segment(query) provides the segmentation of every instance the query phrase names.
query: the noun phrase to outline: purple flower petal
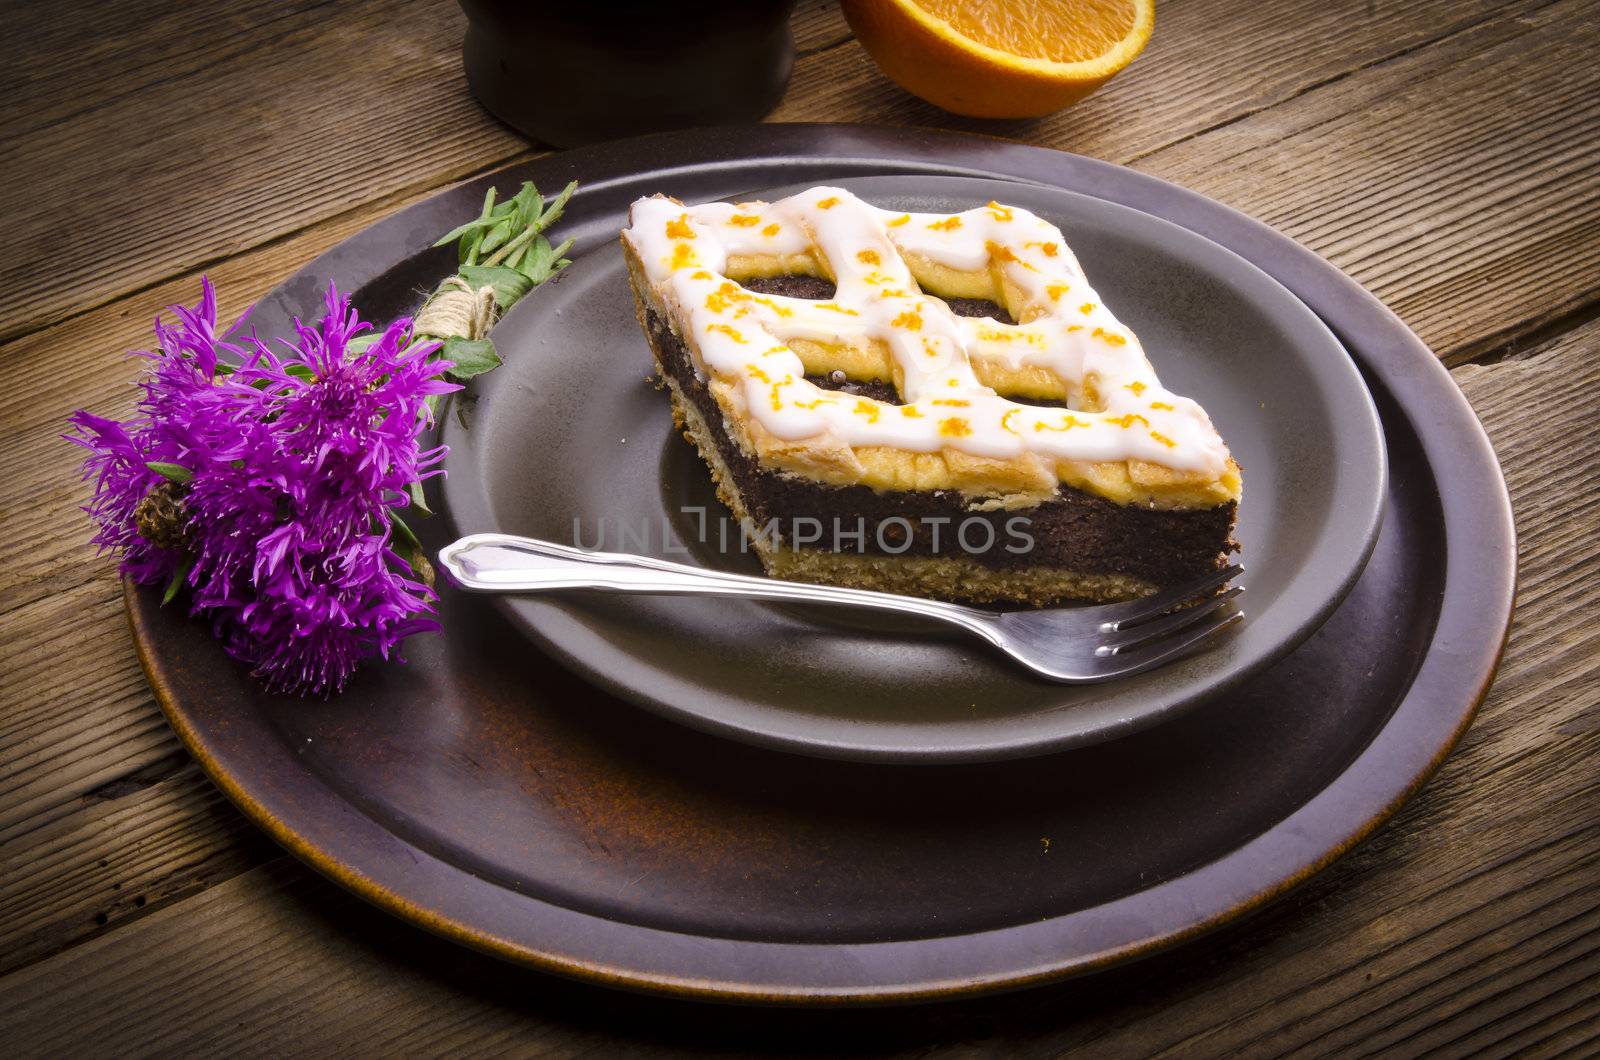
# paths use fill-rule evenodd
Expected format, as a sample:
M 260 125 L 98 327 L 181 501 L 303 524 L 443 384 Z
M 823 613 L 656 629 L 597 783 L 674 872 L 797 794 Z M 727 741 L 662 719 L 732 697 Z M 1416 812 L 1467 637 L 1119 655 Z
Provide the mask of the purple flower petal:
M 207 280 L 195 307 L 171 307 L 174 324 L 155 323 L 157 346 L 140 381 L 144 394 L 135 417 L 122 423 L 79 412 L 67 438 L 89 450 L 83 473 L 96 487 L 87 510 L 100 526 L 94 543 L 122 551 L 124 574 L 142 583 L 169 579 L 182 557 L 177 550 L 155 547 L 138 533 L 134 512 L 163 478 L 147 466 L 152 461 L 179 464 L 194 473 L 185 495 L 192 610 L 210 618 L 225 647 L 273 690 L 324 694 L 342 687 L 363 659 L 391 657 L 404 637 L 438 627 L 429 617 L 435 596 L 389 547 L 389 512 L 409 505 L 408 485 L 440 473 L 445 447 L 419 450 L 417 432 L 431 421 L 426 398 L 460 389 L 441 378 L 449 362 L 428 360 L 438 343 L 408 343 L 410 320 L 396 320 L 360 353 L 349 353 L 348 340 L 371 329 L 332 284 L 327 291 L 325 316 L 314 326 L 298 321 L 281 357 L 252 334 L 239 345 L 218 336 L 215 291 Z M 220 362 L 238 365 L 233 374 L 217 376 Z

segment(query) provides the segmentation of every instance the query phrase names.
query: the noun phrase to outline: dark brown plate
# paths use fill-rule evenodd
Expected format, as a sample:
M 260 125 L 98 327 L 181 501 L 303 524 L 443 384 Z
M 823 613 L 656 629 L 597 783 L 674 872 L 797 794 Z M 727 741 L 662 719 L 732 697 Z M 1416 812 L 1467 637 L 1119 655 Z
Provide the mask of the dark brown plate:
M 505 958 L 592 981 L 704 997 L 804 1004 L 951 997 L 1051 980 L 1139 956 L 1242 916 L 1315 872 L 1377 826 L 1431 773 L 1462 732 L 1487 689 L 1509 624 L 1514 584 L 1514 541 L 1505 488 L 1484 434 L 1443 368 L 1398 320 L 1337 270 L 1281 235 L 1210 201 L 1135 172 L 1057 152 L 949 134 L 832 126 L 767 126 L 650 138 L 556 155 L 491 178 L 556 186 L 576 175 L 598 196 L 646 168 L 671 167 L 682 194 L 715 197 L 737 171 L 750 189 L 879 172 L 998 176 L 1062 186 L 1165 217 L 1232 249 L 1285 284 L 1331 326 L 1362 368 L 1383 421 L 1390 467 L 1386 522 L 1363 576 L 1325 625 L 1293 653 L 1204 708 L 1120 740 L 1035 759 L 985 765 L 890 766 L 810 759 L 719 739 L 644 713 L 589 686 L 540 654 L 485 600 L 446 594 L 443 633 L 409 646 L 410 666 L 373 666 L 329 703 L 264 697 L 218 650 L 206 626 L 131 589 L 128 610 L 145 668 L 174 727 L 219 785 L 270 834 L 335 880 L 406 919 Z M 291 312 L 310 313 L 328 276 L 357 287 L 367 314 L 401 312 L 449 260 L 422 247 L 481 200 L 487 178 L 405 211 L 335 249 L 274 292 L 254 318 L 268 332 Z M 425 532 L 441 545 L 448 529 L 435 519 Z
M 1282 657 L 1317 629 L 1353 585 L 1377 538 L 1385 500 L 1385 446 L 1377 412 L 1354 362 L 1316 315 L 1268 275 L 1217 244 L 1162 219 L 1098 198 L 1010 181 L 903 175 L 827 180 L 887 209 L 951 214 L 999 199 L 1060 225 L 1100 296 L 1137 333 L 1166 385 L 1203 403 L 1246 473 L 1236 532 L 1248 572 L 1243 626 L 1185 658 L 1136 678 L 1070 687 L 1041 679 L 979 643 L 935 627 L 845 626 L 823 609 L 760 602 L 584 593 L 499 597 L 495 601 L 532 639 L 603 687 L 660 713 L 719 734 L 819 756 L 895 762 L 978 761 L 1040 754 L 1119 737 L 1192 708 Z M 647 381 L 652 355 L 639 329 L 617 232 L 626 222 L 627 198 L 677 190 L 681 175 L 648 172 L 601 195 L 576 197 L 564 221 L 581 242 L 563 282 L 519 304 L 495 330 L 506 365 L 473 386 L 470 416 L 448 419 L 445 505 L 458 533 L 501 532 L 751 574 L 762 570 L 715 494 L 709 472 L 673 424 L 669 401 Z M 743 191 L 738 171 L 728 173 L 723 193 Z M 803 186 L 759 191 L 766 200 L 804 190 Z

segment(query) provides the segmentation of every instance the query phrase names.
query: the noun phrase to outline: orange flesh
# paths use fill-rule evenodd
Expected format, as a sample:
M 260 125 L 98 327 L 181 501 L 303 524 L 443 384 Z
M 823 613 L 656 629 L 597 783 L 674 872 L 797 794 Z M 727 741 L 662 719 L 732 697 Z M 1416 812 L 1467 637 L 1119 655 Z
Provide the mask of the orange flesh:
M 1131 33 L 1136 17 L 1135 5 L 1127 0 L 995 0 L 977 5 L 967 0 L 912 0 L 917 6 L 950 25 L 956 32 L 969 39 L 1012 55 L 1068 63 L 1096 59 L 1109 51 Z

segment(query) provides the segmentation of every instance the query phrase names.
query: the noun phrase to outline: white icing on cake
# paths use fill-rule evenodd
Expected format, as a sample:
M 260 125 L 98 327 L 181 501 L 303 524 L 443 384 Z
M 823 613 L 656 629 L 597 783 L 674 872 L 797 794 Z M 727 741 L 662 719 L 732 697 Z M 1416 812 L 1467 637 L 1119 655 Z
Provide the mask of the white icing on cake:
M 1141 460 L 1180 470 L 1222 475 L 1229 452 L 1200 405 L 1162 388 L 1136 337 L 1102 304 L 1056 226 L 1020 208 L 992 204 L 954 215 L 902 214 L 875 208 L 842 189 L 820 187 L 774 203 L 681 205 L 660 196 L 634 202 L 625 234 L 664 301 L 673 306 L 702 370 L 740 383 L 750 414 L 776 437 L 792 441 L 830 434 L 851 446 L 886 446 L 924 453 L 949 448 L 980 456 L 1008 458 L 1024 453 L 1083 462 Z M 821 388 L 806 380 L 801 358 L 785 343 L 799 338 L 834 344 L 882 340 L 897 364 L 902 407 Z M 956 316 L 943 301 L 921 294 L 902 253 L 967 273 L 996 268 L 1024 297 L 1012 310 L 1019 324 Z M 838 285 L 834 298 L 825 302 L 752 294 L 723 275 L 730 256 L 796 256 L 816 251 Z M 1090 381 L 1105 408 L 1097 413 L 1010 402 L 979 382 L 971 365 L 985 359 L 1009 367 L 1041 367 L 1062 380 L 1073 395 Z

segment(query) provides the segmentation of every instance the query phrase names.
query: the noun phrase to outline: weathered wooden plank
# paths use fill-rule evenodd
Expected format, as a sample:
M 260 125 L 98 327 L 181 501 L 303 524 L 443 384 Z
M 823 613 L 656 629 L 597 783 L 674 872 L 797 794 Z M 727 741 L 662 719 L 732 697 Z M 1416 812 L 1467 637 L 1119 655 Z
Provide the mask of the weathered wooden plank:
M 13 495 L 30 498 L 0 545 L 0 569 L 26 572 L 0 583 L 0 625 L 15 645 L 3 663 L 8 679 L 0 698 L 31 705 L 8 710 L 0 727 L 0 760 L 9 762 L 7 781 L 0 785 L 0 835 L 16 836 L 72 817 L 85 792 L 172 756 L 177 746 L 153 709 L 119 620 L 116 594 L 108 562 L 86 562 L 81 544 L 85 525 L 76 509 L 85 494 L 72 477 L 77 453 L 53 438 L 66 413 L 79 404 L 111 411 L 124 410 L 131 401 L 117 350 L 144 343 L 150 310 L 166 302 L 195 296 L 192 275 L 26 338 L 0 351 L 0 451 L 11 454 Z M 231 313 L 296 265 L 417 194 L 405 192 L 220 265 L 214 272 L 224 291 L 224 314 Z M 79 646 L 69 673 L 60 665 L 52 646 L 65 634 Z M 53 385 L 43 392 L 29 381 L 48 377 Z
M 784 121 L 852 121 L 959 129 L 1001 136 L 1123 162 L 1276 105 L 1359 70 L 1442 39 L 1483 21 L 1506 19 L 1530 4 L 1509 4 L 1495 0 L 1432 0 L 1403 4 L 1296 0 L 1253 7 L 1246 18 L 1227 0 L 1184 0 L 1160 4 L 1153 39 L 1131 67 L 1090 98 L 1064 111 L 1038 119 L 1006 121 L 960 118 L 913 97 L 883 76 L 858 44 L 852 43 L 797 65 L 789 91 L 773 119 Z
M 15 220 L 0 237 L 0 286 L 24 293 L 0 306 L 0 341 L 220 258 L 265 243 L 384 195 L 445 183 L 506 162 L 525 145 L 473 103 L 460 72 L 459 43 L 464 23 L 457 6 L 432 0 L 388 0 L 334 13 L 315 3 L 184 14 L 181 32 L 165 17 L 141 21 L 136 6 L 107 0 L 106 18 L 140 44 L 87 43 L 64 15 L 47 21 L 65 59 L 35 56 L 21 34 L 0 50 L 32 89 L 21 106 L 38 110 L 8 162 L 8 179 L 0 188 L 0 213 Z M 1126 161 L 1490 17 L 1491 0 L 1390 5 L 1369 11 L 1306 0 L 1272 6 L 1237 31 L 1229 0 L 1204 0 L 1164 9 L 1157 39 L 1135 69 L 1083 105 L 1043 121 L 981 126 L 1046 144 Z M 801 59 L 777 120 L 853 120 L 979 128 L 914 100 L 879 76 L 832 7 L 810 0 L 797 9 L 794 24 Z M 115 224 L 95 226 L 93 253 L 78 253 L 81 204 L 102 201 L 115 188 Z
M 220 882 L 282 853 L 230 806 L 185 754 L 172 754 L 140 772 L 108 782 L 84 795 L 66 816 L 0 846 L 0 975 Z
M 1321 252 L 1373 290 L 1451 364 L 1502 348 L 1526 331 L 1600 301 L 1600 151 L 1593 132 L 1600 123 L 1600 68 L 1590 60 L 1600 46 L 1600 23 L 1589 3 L 1574 0 L 1496 19 L 1198 138 L 1153 153 L 1137 166 L 1229 203 L 1287 232 Z
M 1170 997 L 1117 1014 L 1115 1030 L 1087 1038 L 1068 1030 L 1045 1040 L 1147 1055 L 1163 1050 L 1216 1056 L 1236 1052 L 1412 1050 L 1407 1038 L 1439 1044 L 1475 1034 L 1500 1011 L 1517 1012 L 1543 997 L 1548 977 L 1572 973 L 1565 961 L 1592 962 L 1600 937 L 1595 911 L 1600 889 L 1600 717 L 1594 712 L 1600 675 L 1600 632 L 1573 617 L 1600 608 L 1600 466 L 1567 458 L 1564 442 L 1593 418 L 1595 401 L 1569 399 L 1600 383 L 1600 324 L 1592 323 L 1522 360 L 1461 367 L 1455 374 L 1501 452 L 1520 528 L 1521 594 L 1511 642 L 1493 692 L 1462 744 L 1422 794 L 1380 835 L 1330 872 L 1297 902 L 1316 918 L 1263 941 L 1242 970 L 1174 1002 Z
M 25 293 L 0 304 L 0 340 L 174 275 L 276 239 L 379 198 L 440 185 L 498 165 L 526 150 L 526 142 L 483 112 L 466 89 L 459 56 L 464 19 L 457 5 L 425 0 L 378 0 L 357 6 L 297 8 L 257 25 L 244 42 L 230 19 L 185 18 L 190 49 L 212 60 L 238 53 L 236 60 L 202 62 L 39 128 L 7 145 L 7 179 L 0 183 L 0 215 L 8 218 L 0 244 L 0 289 Z M 27 48 L 26 35 L 15 35 L 11 48 Z M 92 65 L 76 76 L 93 81 Z
M 114 900 L 91 912 L 97 900 L 74 905 L 73 888 L 82 887 L 90 899 L 102 898 L 118 882 L 147 895 L 145 913 L 205 882 L 204 866 L 234 856 L 237 840 L 205 824 L 208 811 L 194 810 L 210 792 L 197 777 L 177 778 L 162 783 L 183 790 L 182 806 L 163 805 L 159 799 L 126 807 L 128 827 L 144 829 L 137 859 L 114 863 L 127 870 L 100 875 L 84 871 L 107 852 L 123 853 L 110 829 L 99 829 L 95 815 L 82 812 L 93 792 L 124 777 L 169 762 L 176 746 L 150 703 L 122 629 L 108 565 L 83 562 L 83 524 L 73 508 L 82 495 L 71 483 L 72 452 L 51 439 L 67 409 L 85 404 L 112 411 L 127 407 L 126 377 L 115 369 L 115 350 L 142 342 L 152 309 L 168 301 L 193 298 L 192 274 L 78 317 L 58 327 L 0 349 L 0 446 L 13 500 L 5 502 L 6 533 L 0 549 L 0 635 L 17 647 L 0 659 L 0 761 L 7 764 L 0 787 L 0 835 L 9 836 L 7 855 L 21 843 L 40 857 L 47 873 L 27 895 L 0 887 L 0 902 L 15 899 L 25 904 L 6 908 L 42 911 L 41 936 L 29 935 L 18 944 L 31 947 L 23 959 L 48 951 L 45 937 L 64 945 L 95 933 L 96 927 L 84 928 L 84 915 L 104 911 L 113 922 L 127 910 Z M 1319 139 L 1321 124 L 1346 120 L 1316 102 L 1332 98 L 1355 110 L 1372 109 L 1383 118 L 1383 130 L 1394 126 L 1405 110 L 1381 110 L 1390 98 L 1410 98 L 1433 121 L 1428 106 L 1436 97 L 1424 87 L 1435 77 L 1489 109 L 1501 109 L 1484 84 L 1470 84 L 1475 64 L 1488 63 L 1492 74 L 1503 79 L 1517 73 L 1515 48 L 1526 47 L 1533 63 L 1551 61 L 1541 50 L 1569 29 L 1571 6 L 1558 6 L 1525 22 L 1506 17 L 1485 20 L 1482 9 L 1464 5 L 1395 7 L 1353 20 L 1330 5 L 1329 12 L 1309 4 L 1283 6 L 1305 25 L 1321 25 L 1328 18 L 1344 19 L 1343 29 L 1327 33 L 1341 42 L 1338 50 L 1294 25 L 1282 25 L 1283 40 L 1270 37 L 1276 9 L 1264 15 L 1266 30 L 1253 25 L 1225 35 L 1193 28 L 1179 37 L 1172 27 L 1213 8 L 1207 5 L 1164 7 L 1161 33 L 1140 66 L 1083 106 L 1017 135 L 1110 157 L 1144 158 L 1141 164 L 1162 175 L 1171 175 L 1163 166 L 1193 165 L 1198 176 L 1184 181 L 1201 187 L 1207 164 L 1193 153 L 1215 138 L 1240 135 L 1217 159 L 1222 171 L 1233 172 L 1229 188 L 1263 180 L 1248 164 L 1258 150 L 1276 150 L 1275 122 L 1282 120 L 1290 152 L 1306 152 L 1303 171 L 1284 164 L 1283 173 L 1314 172 L 1322 165 L 1337 175 L 1338 152 Z M 1520 713 L 1486 713 L 1470 738 L 1475 741 L 1488 725 L 1499 750 L 1478 764 L 1496 785 L 1521 785 L 1534 794 L 1567 790 L 1566 801 L 1593 800 L 1592 788 L 1560 788 L 1577 764 L 1592 763 L 1593 743 L 1581 744 L 1565 758 L 1547 753 L 1548 742 L 1591 739 L 1600 721 L 1592 705 L 1593 671 L 1578 667 L 1596 646 L 1569 617 L 1594 601 L 1567 602 L 1571 582 L 1592 573 L 1593 554 L 1583 544 L 1593 540 L 1593 510 L 1519 510 L 1525 542 L 1535 534 L 1546 536 L 1552 550 L 1570 550 L 1578 565 L 1532 585 L 1525 575 L 1518 637 L 1550 645 L 1517 701 L 1525 705 Z M 1506 269 L 1527 288 L 1542 282 L 1538 269 L 1550 265 L 1555 280 L 1571 280 L 1573 260 L 1563 258 L 1551 266 L 1549 245 L 1539 242 L 1508 256 L 1503 244 L 1517 233 L 1471 230 L 1468 240 L 1430 244 L 1430 254 L 1416 253 L 1395 221 L 1406 221 L 1409 189 L 1385 152 L 1403 154 L 1407 144 L 1439 141 L 1426 127 L 1412 140 L 1378 137 L 1379 191 L 1392 196 L 1386 210 L 1375 210 L 1369 241 L 1347 244 L 1368 253 L 1351 267 L 1400 286 L 1382 291 L 1393 300 L 1411 274 L 1421 277 L 1416 295 L 1427 313 L 1432 301 L 1467 310 L 1457 323 L 1464 329 L 1481 325 L 1470 287 L 1459 291 L 1428 273 L 1441 256 L 1484 261 L 1485 268 Z M 1532 835 L 1544 822 L 1536 815 L 1498 815 L 1502 805 L 1486 795 L 1477 772 L 1456 770 L 1453 763 L 1422 800 L 1376 844 L 1344 864 L 1326 888 L 1314 889 L 1303 901 L 1345 910 L 1350 902 L 1339 883 L 1389 859 L 1409 855 L 1417 845 L 1450 842 L 1453 814 L 1468 814 L 1466 827 L 1485 830 L 1477 847 L 1450 847 L 1459 857 L 1509 849 L 1526 825 Z M 808 4 L 797 17 L 797 42 L 805 53 L 780 118 L 850 117 L 848 106 L 862 106 L 861 116 L 873 116 L 868 92 L 854 96 L 862 79 L 876 79 L 879 97 L 899 91 L 885 84 L 840 33 L 831 10 Z M 322 248 L 423 192 L 427 183 L 420 177 L 416 185 L 352 209 L 341 199 L 329 214 L 308 210 L 299 223 L 325 215 L 331 219 L 292 231 L 214 269 L 235 309 Z M 1477 185 L 1455 189 L 1459 201 L 1490 216 L 1527 209 L 1528 195 L 1504 182 L 1517 144 L 1532 143 L 1536 151 L 1560 142 L 1561 127 L 1533 126 L 1553 98 L 1559 111 L 1574 111 L 1549 76 L 1507 106 L 1528 118 L 1527 129 L 1495 130 L 1510 143 L 1487 174 L 1492 194 L 1473 199 Z M 1464 1040 L 1496 1045 L 1496 1034 L 1509 1030 L 1507 1041 L 1542 1048 L 1581 1038 L 1584 1014 L 1594 1015 L 1592 1005 L 1557 1006 L 1523 1026 L 1517 1022 L 1532 1010 L 1527 996 L 1513 994 L 1482 1002 L 1503 1005 L 1509 1016 L 1467 1031 Z M 1435 1015 L 1405 1001 L 1408 993 L 1391 991 L 1369 1015 L 1336 984 L 1335 1014 L 1344 1022 L 1325 1033 L 1337 1036 L 1346 1028 L 1385 1037 L 1405 1033 L 1417 1023 L 1432 1027 Z M 1593 215 L 1586 200 L 1570 198 L 1571 185 L 1584 176 L 1558 151 L 1535 156 L 1550 188 L 1531 190 L 1534 196 L 1554 188 L 1555 196 L 1533 220 L 1540 223 L 1552 216 L 1569 228 Z M 1586 936 L 1556 942 L 1561 925 L 1542 926 L 1529 938 L 1553 943 L 1522 968 L 1542 990 L 1562 971 L 1547 971 L 1542 963 L 1582 946 Z M 391 1041 L 456 1041 L 475 1009 L 460 1017 L 435 1012 L 424 1027 L 404 1025 L 395 1035 L 425 1034 L 423 1038 L 395 1037 Z M 1219 68 L 1245 44 L 1259 49 L 1287 77 L 1241 78 Z M 1398 903 L 1416 881 L 1405 876 L 1360 882 L 1361 902 Z M 1408 982 L 1452 982 L 1463 992 L 1488 989 L 1490 980 L 1434 980 L 1428 964 L 1391 964 L 1387 972 Z M 1167 73 L 1190 79 L 1145 86 L 1153 96 L 1125 95 L 1123 104 L 1094 113 L 1114 93 L 1129 93 L 1136 77 L 1150 83 L 1156 58 L 1164 54 Z M 1212 100 L 1192 113 L 1165 96 L 1180 83 L 1189 94 L 1232 93 L 1245 103 L 1242 108 Z M 1574 480 L 1583 470 L 1575 460 L 1570 467 L 1539 467 L 1552 489 L 1592 489 L 1592 483 Z M 1231 965 L 1253 959 L 1255 945 L 1248 940 L 1200 959 L 1199 973 L 1211 974 L 1206 959 Z M 1216 1037 L 1216 1041 L 1255 1041 L 1271 1019 L 1257 1016 Z M 1460 182 L 1468 177 L 1453 156 L 1415 177 L 1414 185 L 1427 190 L 1432 172 Z M 1268 926 L 1294 931 L 1306 922 L 1299 905 L 1269 915 Z M 1021 1024 L 1033 1037 L 1064 1021 L 1058 1000 L 1052 1013 L 1025 1020 Z M 1537 327 L 1553 310 L 1534 299 L 1530 318 L 1510 324 L 1515 335 Z M 1342 228 L 1303 236 L 1325 250 L 1353 237 Z M 1174 138 L 1224 123 L 1222 128 L 1163 152 L 1162 123 Z M 1289 196 L 1283 200 L 1287 214 L 1317 220 L 1316 203 Z M 805 112 L 813 93 L 838 92 L 835 113 Z M 1154 996 L 1169 998 L 1179 994 L 1179 981 L 1199 974 L 1185 963 L 1178 978 L 1169 975 Z M 72 671 L 56 670 L 53 648 L 69 639 L 76 651 Z M 1105 1009 L 1131 1019 L 1116 992 L 1106 993 L 1089 991 Z M 1524 408 L 1540 408 L 1551 399 L 1531 382 L 1521 391 Z M 923 106 L 901 97 L 906 114 L 885 110 L 879 120 L 927 121 L 912 112 Z M 1528 633 L 1523 625 L 1530 608 L 1551 617 L 1551 628 Z M 1451 63 L 1405 67 L 1444 49 L 1455 49 Z M 1079 1024 L 1077 1038 L 1049 1038 L 1045 1041 L 1074 1042 L 1104 1029 L 1104 1025 Z M 1465 110 L 1457 107 L 1446 116 L 1469 135 L 1473 127 Z M 1490 341 L 1454 347 L 1457 355 L 1494 346 L 1497 333 L 1489 330 Z M 516 1040 L 517 1021 L 506 1021 L 492 1041 Z M 1225 122 L 1286 98 L 1285 106 L 1229 124 Z M 1460 916 L 1471 920 L 1478 896 L 1468 890 Z M 267 193 L 249 208 L 270 211 L 276 201 Z M 1161 51 L 1164 41 L 1189 55 L 1181 61 Z M 1501 688 L 1522 657 L 1514 647 Z M 990 1041 L 994 1032 L 979 1015 L 980 1040 Z M 1542 914 L 1537 910 L 1520 914 L 1531 929 Z M 1469 139 L 1457 151 L 1484 150 L 1484 143 Z M 1457 219 L 1446 211 L 1440 224 L 1453 233 Z M 1405 932 L 1404 920 L 1390 920 L 1383 930 Z M 1513 389 L 1524 376 L 1494 375 Z M 1548 712 L 1534 710 L 1544 695 L 1556 705 Z M 1513 439 L 1518 456 L 1525 446 L 1553 444 Z M 1353 73 L 1341 63 L 1352 56 L 1363 69 Z M 1537 862 L 1561 879 L 1559 863 Z M 1119 137 L 1127 137 L 1128 153 L 1116 154 Z M 964 1023 L 939 1023 L 960 1036 Z M 1316 931 L 1319 946 L 1338 940 Z M 1459 786 L 1440 802 L 1434 792 Z M 1355 126 L 1351 134 L 1357 143 L 1366 126 Z M 1187 123 L 1197 116 L 1206 123 L 1192 130 Z M 1575 986 L 1556 987 L 1560 999 Z M 227 874 L 251 862 L 234 861 Z M 12 944 L 8 935 L 0 943 L 0 953 Z M 1474 945 L 1476 937 L 1462 936 L 1462 945 Z M 48 877 L 59 872 L 59 889 Z M 1211 191 L 1226 200 L 1233 192 Z M 1556 61 L 1571 61 L 1557 50 Z M 1351 225 L 1367 223 L 1359 214 Z
M 1128 163 L 1236 206 L 1311 245 L 1374 290 L 1452 364 L 1507 346 L 1548 323 L 1600 300 L 1600 156 L 1592 131 L 1600 119 L 1600 68 L 1589 59 L 1600 46 L 1600 27 L 1585 0 L 1560 3 L 1396 5 L 1294 3 L 1257 6 L 1249 19 L 1225 18 L 1209 4 L 1164 5 L 1151 46 L 1130 70 L 1078 106 L 1043 120 L 1006 123 L 951 118 L 885 81 L 855 43 L 800 64 L 791 98 L 776 115 L 783 120 L 844 119 L 974 129 Z
M 803 59 L 819 52 L 836 47 L 851 39 L 852 34 L 840 11 L 836 0 L 801 0 L 796 5 L 790 22 L 797 58 Z
M 95 0 L 89 3 L 30 5 L 26 12 L 18 10 L 20 30 L 0 44 L 0 124 L 9 138 L 22 136 L 167 81 L 188 76 L 220 64 L 249 64 L 254 52 L 281 32 L 293 32 L 318 24 L 305 14 L 320 8 L 323 18 L 331 18 L 330 0 L 244 0 L 193 0 L 181 5 L 153 5 L 144 0 Z
M 9 470 L 12 498 L 27 498 L 24 506 L 7 506 L 0 552 L 0 670 L 0 969 L 11 968 L 94 936 L 245 870 L 277 852 L 193 767 L 165 776 L 184 754 L 151 698 L 126 631 L 113 561 L 87 551 L 88 523 L 78 508 L 88 494 L 75 475 L 79 452 L 56 437 L 73 406 L 88 405 L 112 414 L 126 413 L 134 400 L 121 350 L 144 344 L 149 335 L 148 307 L 124 302 L 36 334 L 0 353 L 0 444 L 18 458 Z M 391 198 L 215 267 L 225 315 L 233 314 L 306 260 L 405 203 Z M 195 297 L 199 279 L 191 274 L 145 293 L 151 307 Z
M 0 643 L 0 785 L 0 844 L 75 814 L 89 791 L 178 753 L 178 743 L 155 707 L 128 637 L 112 558 L 95 558 L 86 543 L 90 527 L 79 508 L 89 493 L 76 474 L 81 452 L 58 437 L 72 408 L 85 405 L 108 414 L 127 414 L 135 398 L 123 350 L 147 344 L 150 314 L 157 305 L 196 298 L 199 277 L 190 275 L 148 291 L 140 298 L 78 317 L 0 350 L 0 449 L 6 453 L 8 531 L 0 542 Z M 213 268 L 225 315 L 237 314 L 283 275 L 406 200 L 389 199 Z
M 1594 712 L 1600 635 L 1575 619 L 1600 605 L 1600 512 L 1595 465 L 1569 459 L 1563 442 L 1592 419 L 1594 402 L 1569 400 L 1600 385 L 1600 322 L 1594 322 L 1530 356 L 1456 372 L 1500 447 L 1521 523 L 1524 598 L 1501 677 L 1474 728 L 1431 785 L 1377 836 L 1300 892 L 1246 925 L 1140 965 L 1058 988 L 975 1004 L 905 1012 L 791 1015 L 703 1009 L 567 986 L 482 959 L 394 923 L 288 862 L 276 861 L 0 980 L 0 1035 L 28 1052 L 69 1052 L 85 1043 L 128 1051 L 208 1048 L 289 1051 L 347 1043 L 430 1052 L 478 1050 L 626 1050 L 665 1056 L 786 1044 L 826 1052 L 845 1036 L 858 1048 L 905 1054 L 1045 1055 L 1080 1046 L 1110 1055 L 1279 1053 L 1288 1051 L 1553 1048 L 1592 1034 L 1595 976 L 1600 973 L 1600 717 Z

